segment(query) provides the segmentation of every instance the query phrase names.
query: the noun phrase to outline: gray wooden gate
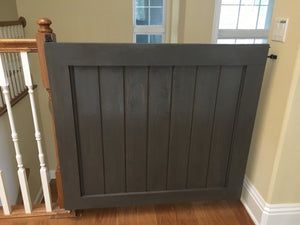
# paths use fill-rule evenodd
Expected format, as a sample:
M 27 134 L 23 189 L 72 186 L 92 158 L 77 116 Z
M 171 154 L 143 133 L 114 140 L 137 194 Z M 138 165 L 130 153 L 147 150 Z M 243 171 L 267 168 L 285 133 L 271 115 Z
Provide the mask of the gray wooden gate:
M 238 199 L 240 195 L 261 85 L 269 45 L 148 45 L 126 44 L 78 44 L 46 43 L 46 53 L 53 98 L 53 102 L 63 182 L 65 209 L 76 209 L 133 205 L 148 203 L 165 203 L 181 201 L 220 199 Z

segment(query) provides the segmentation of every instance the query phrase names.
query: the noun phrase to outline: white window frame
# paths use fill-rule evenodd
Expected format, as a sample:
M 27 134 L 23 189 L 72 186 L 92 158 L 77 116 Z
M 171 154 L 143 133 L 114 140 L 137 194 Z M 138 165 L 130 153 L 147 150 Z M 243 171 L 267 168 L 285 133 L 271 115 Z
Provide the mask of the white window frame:
M 162 43 L 166 42 L 165 41 L 165 29 L 166 11 L 166 0 L 163 0 L 163 6 L 162 4 L 163 10 L 162 21 L 162 25 L 136 25 L 135 8 L 136 10 L 135 0 L 133 0 L 133 42 L 136 43 L 136 35 L 162 35 Z M 150 18 L 150 13 L 149 16 Z
M 272 13 L 273 10 L 274 0 L 269 0 L 269 7 L 267 15 L 267 21 L 269 21 L 268 27 L 265 29 L 248 29 L 250 30 L 244 29 L 219 29 L 219 25 L 221 10 L 221 6 L 222 0 L 216 0 L 215 3 L 215 9 L 213 26 L 212 39 L 212 43 L 217 43 L 218 39 L 268 39 Z

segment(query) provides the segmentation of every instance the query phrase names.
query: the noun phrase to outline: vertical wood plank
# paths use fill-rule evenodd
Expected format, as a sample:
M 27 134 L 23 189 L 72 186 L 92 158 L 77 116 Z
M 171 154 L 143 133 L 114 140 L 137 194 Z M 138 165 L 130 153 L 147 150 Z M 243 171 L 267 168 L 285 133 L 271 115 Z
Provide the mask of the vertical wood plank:
M 73 80 L 74 80 L 73 96 L 75 103 L 75 110 L 77 117 L 75 120 L 77 124 L 77 135 L 79 160 L 81 189 L 82 195 L 88 195 L 104 193 L 103 155 L 102 142 L 101 116 L 100 109 L 99 80 L 97 67 L 75 67 L 74 70 Z
M 194 101 L 195 83 L 196 73 L 196 67 L 175 67 L 173 77 L 172 104 L 170 134 L 168 168 L 168 178 L 167 189 L 184 189 L 186 185 L 186 181 L 188 161 L 188 156 L 190 139 L 192 118 L 193 107 Z
M 262 65 L 257 66 L 247 66 L 245 74 L 245 78 L 237 118 L 236 125 L 234 129 L 234 133 L 230 163 L 230 165 L 228 172 L 227 183 L 228 187 L 232 188 L 239 187 L 236 191 L 237 191 L 237 196 L 239 196 L 241 192 L 242 182 L 243 182 L 247 159 L 249 151 L 249 147 L 251 142 L 252 133 L 254 125 L 257 108 L 263 77 L 265 67 L 266 66 Z
M 222 68 L 219 84 L 218 93 L 215 111 L 214 121 L 213 134 L 211 142 L 211 149 L 209 163 L 208 168 L 207 183 L 207 187 L 223 187 L 225 184 L 228 161 L 229 156 L 231 147 L 232 133 L 234 124 L 234 120 L 237 108 L 237 101 L 238 101 L 242 72 L 243 71 L 241 66 L 227 66 Z
M 126 166 L 125 162 L 124 117 L 124 92 L 123 67 L 100 67 L 100 78 L 101 100 L 103 132 L 104 161 L 105 169 L 105 189 L 107 193 L 125 192 L 126 188 L 126 180 L 125 176 Z
M 126 67 L 125 72 L 125 97 L 126 133 L 126 178 L 127 190 L 128 192 L 141 191 L 146 191 L 147 169 L 147 127 L 148 87 L 148 71 L 147 67 Z
M 210 147 L 210 142 L 213 124 L 213 120 L 215 105 L 219 76 L 219 67 L 199 67 L 197 74 L 197 81 L 196 85 L 195 98 L 192 129 L 189 162 L 188 175 L 187 188 L 201 188 L 205 187 L 206 183 L 206 177 L 209 157 Z
M 152 191 L 165 190 L 167 185 L 167 172 L 168 150 L 169 125 L 170 121 L 170 105 L 172 78 L 172 67 L 150 67 L 149 72 L 149 105 L 148 132 L 148 170 L 147 190 Z

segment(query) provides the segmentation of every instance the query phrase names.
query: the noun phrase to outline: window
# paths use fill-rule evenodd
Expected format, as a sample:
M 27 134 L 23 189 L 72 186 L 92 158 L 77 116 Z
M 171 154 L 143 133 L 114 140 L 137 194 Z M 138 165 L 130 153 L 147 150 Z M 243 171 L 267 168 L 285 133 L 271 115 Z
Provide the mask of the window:
M 134 0 L 134 42 L 139 43 L 164 43 L 164 35 L 165 31 L 164 22 L 164 0 Z
M 218 20 L 215 41 L 220 44 L 256 44 L 267 43 L 268 37 L 268 33 L 271 20 L 272 8 L 273 4 L 273 0 L 219 0 L 216 11 Z

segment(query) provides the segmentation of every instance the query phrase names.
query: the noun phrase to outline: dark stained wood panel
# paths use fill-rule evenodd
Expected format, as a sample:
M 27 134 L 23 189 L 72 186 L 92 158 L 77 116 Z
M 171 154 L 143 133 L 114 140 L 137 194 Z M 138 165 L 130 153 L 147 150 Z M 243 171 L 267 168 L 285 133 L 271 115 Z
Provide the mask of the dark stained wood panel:
M 75 67 L 72 79 L 74 83 L 73 86 L 73 91 L 75 102 L 74 101 L 76 114 L 75 120 L 77 124 L 78 156 L 80 171 L 80 179 L 82 195 L 100 194 L 104 192 L 103 156 L 102 141 L 101 120 L 99 96 L 99 86 L 98 67 Z M 93 173 L 90 171 L 96 171 Z
M 125 128 L 126 150 L 126 183 L 128 192 L 141 191 L 146 191 L 147 169 L 147 121 L 148 99 L 148 67 L 127 67 L 125 70 L 125 86 L 124 84 L 125 92 Z
M 256 108 L 258 103 L 260 91 L 263 79 L 264 70 L 264 66 L 247 66 L 245 73 L 244 83 L 243 88 L 241 95 L 241 99 L 238 108 L 239 113 L 237 117 L 233 136 L 232 151 L 231 157 L 230 159 L 227 177 L 227 181 L 226 185 L 231 188 L 235 188 L 240 194 L 242 190 L 241 184 L 244 178 L 244 172 L 246 168 L 248 153 L 247 149 L 249 148 L 251 142 L 252 132 L 254 125 L 255 118 L 256 112 Z
M 240 199 L 241 190 L 262 79 L 268 49 L 268 45 L 147 45 L 121 44 L 47 44 L 45 45 L 53 98 L 53 104 L 62 174 L 66 209 L 77 209 L 167 203 L 182 201 Z M 176 222 L 180 223 L 184 220 L 191 219 L 189 223 L 195 223 L 194 219 L 176 214 Z M 185 209 L 191 216 L 191 209 Z M 137 211 L 132 211 L 133 217 Z
M 124 84 L 123 67 L 100 67 L 100 91 L 101 97 L 100 97 L 102 112 L 103 136 L 105 181 L 105 189 L 106 193 L 110 193 L 125 192 L 126 188 L 126 181 L 125 174 L 126 168 L 125 157 L 124 124 Z
M 204 188 L 206 185 L 206 178 L 208 167 L 213 123 L 214 114 L 217 90 L 218 86 L 219 79 L 220 67 L 199 67 L 197 73 L 196 86 L 192 128 L 190 149 L 189 160 L 187 188 Z
M 175 67 L 173 73 L 172 103 L 171 110 L 171 122 L 170 127 L 168 169 L 167 185 L 167 189 L 174 190 L 180 189 L 184 189 L 186 185 L 187 170 L 190 139 L 192 119 L 193 106 L 194 102 L 196 74 L 197 67 Z
M 150 67 L 149 72 L 149 93 L 148 126 L 148 157 L 147 190 L 152 191 L 165 190 L 167 186 L 167 172 L 168 150 L 169 131 L 170 119 L 171 102 L 172 74 L 172 67 Z
M 213 135 L 212 135 L 210 155 L 208 168 L 207 183 L 207 187 L 224 187 L 226 178 L 227 169 L 229 156 L 231 148 L 232 135 L 237 109 L 241 80 L 243 72 L 243 67 L 237 66 L 226 67 L 221 68 L 220 78 L 217 94 L 217 100 L 214 115 Z

